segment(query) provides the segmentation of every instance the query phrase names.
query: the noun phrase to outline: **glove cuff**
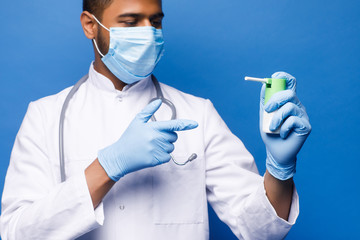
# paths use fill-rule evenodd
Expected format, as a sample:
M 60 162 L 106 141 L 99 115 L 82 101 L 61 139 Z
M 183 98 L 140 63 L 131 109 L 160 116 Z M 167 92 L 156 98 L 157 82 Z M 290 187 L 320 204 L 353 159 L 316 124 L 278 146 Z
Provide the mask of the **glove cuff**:
M 107 155 L 106 148 L 104 149 L 99 151 L 98 154 L 98 160 L 101 166 L 103 167 L 109 178 L 115 182 L 116 182 L 122 177 L 126 174 L 123 173 L 125 172 L 123 166 L 119 166 L 119 164 L 114 165 L 114 163 L 109 163 L 109 161 L 116 161 L 115 159 L 113 160 L 108 160 L 113 158 L 110 158 L 112 157 Z
M 276 178 L 283 181 L 287 180 L 294 176 L 296 172 L 296 158 L 295 160 L 292 164 L 286 165 L 277 163 L 271 156 L 268 156 L 266 160 L 266 167 L 269 173 Z

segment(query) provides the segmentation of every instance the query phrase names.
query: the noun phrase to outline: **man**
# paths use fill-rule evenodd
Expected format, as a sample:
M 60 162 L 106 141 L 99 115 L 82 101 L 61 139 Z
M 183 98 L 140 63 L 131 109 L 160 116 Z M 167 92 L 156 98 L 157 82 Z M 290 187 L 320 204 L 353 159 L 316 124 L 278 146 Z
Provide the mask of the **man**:
M 65 115 L 64 130 L 65 178 L 62 183 L 59 159 L 59 128 L 61 111 L 71 88 L 31 103 L 16 139 L 13 150 L 4 188 L 1 225 L 2 239 L 209 239 L 207 200 L 212 205 L 218 215 L 232 230 L 239 239 L 283 239 L 298 216 L 298 197 L 291 177 L 295 174 L 296 156 L 311 130 L 305 110 L 295 95 L 295 78 L 285 73 L 276 73 L 273 77 L 287 79 L 287 90 L 273 96 L 266 105 L 261 101 L 261 116 L 264 108 L 268 113 L 279 109 L 272 122 L 271 129 L 275 131 L 281 124 L 280 135 L 261 133 L 267 148 L 267 171 L 264 177 L 259 176 L 253 159 L 240 140 L 231 133 L 209 100 L 193 97 L 161 83 L 163 96 L 176 106 L 178 120 L 168 120 L 170 109 L 163 106 L 161 100 L 150 102 L 157 94 L 150 74 L 162 56 L 163 44 L 161 27 L 163 15 L 161 0 L 84 0 L 84 10 L 80 17 L 85 36 L 93 41 L 95 56 L 87 79 L 72 98 Z M 191 153 L 197 153 L 197 158 L 184 166 L 179 166 L 174 162 L 185 163 Z M 158 122 L 149 120 L 155 114 Z

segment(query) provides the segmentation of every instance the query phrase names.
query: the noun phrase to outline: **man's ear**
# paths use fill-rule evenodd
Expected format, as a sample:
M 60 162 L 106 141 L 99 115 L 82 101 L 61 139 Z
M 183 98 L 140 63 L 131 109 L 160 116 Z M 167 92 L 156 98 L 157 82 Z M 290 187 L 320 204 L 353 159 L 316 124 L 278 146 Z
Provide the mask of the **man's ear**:
M 83 11 L 80 17 L 80 19 L 83 30 L 85 34 L 88 39 L 94 39 L 97 35 L 98 27 L 96 23 L 96 22 L 92 16 L 88 11 Z

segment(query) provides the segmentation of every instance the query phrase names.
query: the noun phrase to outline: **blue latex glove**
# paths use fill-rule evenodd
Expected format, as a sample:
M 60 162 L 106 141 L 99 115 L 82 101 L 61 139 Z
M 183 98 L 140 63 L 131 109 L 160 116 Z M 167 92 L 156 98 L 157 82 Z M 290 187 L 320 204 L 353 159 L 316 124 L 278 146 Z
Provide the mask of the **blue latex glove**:
M 261 90 L 260 105 L 260 130 L 262 139 L 266 146 L 267 154 L 266 164 L 268 172 L 277 179 L 286 180 L 294 176 L 296 169 L 296 157 L 311 131 L 311 127 L 308 116 L 304 107 L 296 96 L 296 79 L 292 76 L 284 72 L 278 72 L 272 75 L 272 78 L 282 79 L 286 79 L 286 90 L 277 93 L 272 96 L 264 107 L 265 88 L 265 84 Z M 262 131 L 262 118 L 264 108 L 268 112 L 272 112 L 279 109 L 274 115 L 270 125 L 270 130 L 273 131 L 283 124 L 280 128 L 280 136 L 277 134 L 267 134 Z
M 148 122 L 154 113 L 160 108 L 162 101 L 157 99 L 145 107 L 134 119 L 118 141 L 102 150 L 98 151 L 98 159 L 101 165 L 112 180 L 116 182 L 122 177 L 127 174 L 144 168 L 153 167 L 168 162 L 171 158 L 170 153 L 175 149 L 173 144 L 177 139 L 178 137 L 175 131 L 180 131 L 193 129 L 198 126 L 197 122 L 189 120 L 173 120 L 160 122 Z

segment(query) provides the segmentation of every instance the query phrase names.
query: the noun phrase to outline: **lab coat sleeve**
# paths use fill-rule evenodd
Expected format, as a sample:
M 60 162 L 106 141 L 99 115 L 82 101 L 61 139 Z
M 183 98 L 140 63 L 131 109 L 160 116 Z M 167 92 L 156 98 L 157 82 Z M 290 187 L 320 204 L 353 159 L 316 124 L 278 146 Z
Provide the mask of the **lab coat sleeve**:
M 264 189 L 263 178 L 258 173 L 256 165 L 252 156 L 247 150 L 244 145 L 228 128 L 215 109 L 211 102 L 207 99 L 205 108 L 204 131 L 205 136 L 204 140 L 206 165 L 206 175 L 207 197 L 209 202 L 221 220 L 227 224 L 236 236 L 240 239 L 262 240 L 267 239 L 283 239 L 287 234 L 291 227 L 295 222 L 299 211 L 298 206 L 298 196 L 295 188 L 290 215 L 289 222 L 285 221 L 277 216 L 276 212 L 268 200 Z
M 45 131 L 43 127 L 45 123 L 40 110 L 36 103 L 30 103 L 28 110 L 15 141 L 6 178 L 5 183 L 2 201 L 2 216 L 1 220 L 2 240 L 29 239 L 73 239 L 86 233 L 100 226 L 103 222 L 102 206 L 99 207 L 100 211 L 94 211 L 90 195 L 88 189 L 84 173 L 73 176 L 63 183 L 56 183 L 47 151 Z

